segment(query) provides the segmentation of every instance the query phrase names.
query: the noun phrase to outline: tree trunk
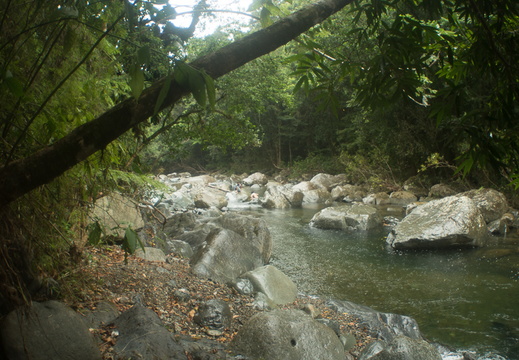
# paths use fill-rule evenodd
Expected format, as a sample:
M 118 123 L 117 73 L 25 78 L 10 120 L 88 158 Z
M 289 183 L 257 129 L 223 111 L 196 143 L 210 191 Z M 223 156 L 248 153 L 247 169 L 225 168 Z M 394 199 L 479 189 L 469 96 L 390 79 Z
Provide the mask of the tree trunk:
M 111 142 L 133 127 L 151 117 L 160 92 L 165 82 L 163 78 L 143 91 L 139 99 L 127 99 L 93 120 L 77 128 L 61 139 L 25 158 L 11 162 L 0 170 L 0 206 L 3 207 L 39 186 L 48 183 L 72 167 L 96 152 L 103 149 Z M 220 77 L 256 58 L 275 50 L 343 8 L 354 0 L 324 0 L 300 10 L 266 28 L 245 37 L 191 63 L 190 65 L 205 72 L 214 78 Z M 175 83 L 170 88 L 167 96 L 160 109 L 163 109 L 174 104 L 183 96 L 190 93 Z

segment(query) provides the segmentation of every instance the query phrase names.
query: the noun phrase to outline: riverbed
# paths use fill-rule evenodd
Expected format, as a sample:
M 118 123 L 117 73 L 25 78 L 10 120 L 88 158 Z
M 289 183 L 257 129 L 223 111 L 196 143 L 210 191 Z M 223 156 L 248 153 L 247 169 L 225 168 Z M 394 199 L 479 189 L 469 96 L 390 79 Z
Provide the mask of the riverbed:
M 327 298 L 346 300 L 369 306 L 380 311 L 409 315 L 418 321 L 421 331 L 429 340 L 445 344 L 459 350 L 468 350 L 476 352 L 483 359 L 519 360 L 519 238 L 510 236 L 491 240 L 486 248 L 443 251 L 394 252 L 384 244 L 388 228 L 367 232 L 350 232 L 316 229 L 309 226 L 309 220 L 320 208 L 313 206 L 300 209 L 280 210 L 257 210 L 251 213 L 266 219 L 273 238 L 273 254 L 272 263 L 295 281 L 300 292 Z M 402 212 L 384 214 L 402 217 Z

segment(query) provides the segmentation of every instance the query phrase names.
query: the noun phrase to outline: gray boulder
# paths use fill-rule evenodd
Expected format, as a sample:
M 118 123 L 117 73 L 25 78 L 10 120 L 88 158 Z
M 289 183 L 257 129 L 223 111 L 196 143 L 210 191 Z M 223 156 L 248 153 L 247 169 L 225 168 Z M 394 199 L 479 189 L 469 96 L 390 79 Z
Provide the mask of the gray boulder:
M 112 235 L 120 237 L 123 237 L 125 232 L 126 227 L 130 226 L 134 229 L 138 229 L 144 227 L 144 221 L 138 205 L 135 201 L 127 197 L 117 193 L 114 193 L 100 198 L 95 202 L 91 217 L 99 219 L 100 222 L 105 230 L 105 235 Z
M 150 247 L 144 247 L 144 251 L 142 248 L 137 248 L 135 252 L 135 256 L 142 259 L 149 261 L 153 261 L 164 262 L 166 261 L 165 253 L 161 249 Z
M 258 185 L 265 185 L 269 182 L 267 176 L 259 172 L 256 172 L 243 179 L 243 184 L 250 186 L 257 184 Z
M 187 258 L 191 258 L 192 257 L 194 253 L 192 248 L 187 242 L 180 240 L 168 240 L 167 243 L 169 249 L 169 253 L 173 253 L 173 254 Z
M 27 309 L 20 308 L 9 313 L 2 321 L 0 329 L 1 340 L 6 358 L 14 360 L 31 359 L 31 360 L 66 359 L 74 360 L 79 358 L 87 360 L 101 359 L 101 354 L 95 343 L 94 339 L 87 326 L 83 321 L 82 317 L 65 304 L 55 301 L 48 301 L 41 303 L 35 302 Z
M 274 303 L 278 305 L 282 305 L 293 302 L 297 296 L 297 287 L 289 277 L 272 265 L 267 265 L 245 273 L 242 277 L 250 280 L 254 288 L 254 291 L 263 293 Z
M 457 194 L 457 191 L 450 186 L 449 185 L 440 183 L 432 186 L 429 191 L 428 196 L 434 198 L 442 198 L 450 196 Z
M 205 243 L 200 249 L 191 259 L 192 272 L 198 276 L 211 279 L 219 282 L 226 283 L 232 282 L 242 274 L 248 271 L 263 265 L 263 260 L 262 255 L 258 248 L 248 240 L 239 234 L 231 230 L 219 228 L 214 230 L 208 235 Z
M 453 196 L 432 201 L 417 207 L 408 215 L 391 231 L 386 240 L 389 245 L 396 249 L 429 248 L 439 248 L 469 246 L 481 246 L 484 242 L 487 235 L 486 225 L 484 219 L 476 205 L 470 198 L 463 196 Z
M 195 323 L 202 327 L 206 327 L 213 330 L 223 330 L 230 327 L 232 319 L 232 315 L 231 310 L 229 306 L 225 301 L 218 299 L 212 299 L 207 301 L 200 305 L 198 311 L 195 315 L 193 319 Z
M 303 198 L 302 203 L 309 204 L 320 203 L 324 203 L 331 199 L 331 195 L 327 188 L 331 183 L 332 176 L 325 174 L 318 174 L 310 181 L 304 181 L 297 184 L 292 187 L 292 191 L 298 191 L 303 193 Z M 326 179 L 329 177 L 328 181 Z
M 316 175 L 309 181 L 312 183 L 316 185 L 321 188 L 323 188 L 329 191 L 336 182 L 336 177 L 332 175 L 323 173 L 320 173 Z
M 389 195 L 390 204 L 395 205 L 406 206 L 411 203 L 416 202 L 418 199 L 414 194 L 408 191 L 396 191 L 392 193 Z
M 334 207 L 329 207 L 322 210 L 315 214 L 311 220 L 310 224 L 315 227 L 325 229 L 354 230 L 368 230 L 382 225 L 382 218 L 378 213 L 377 209 L 369 205 L 361 204 L 353 204 Z
M 481 189 L 473 190 L 459 194 L 461 196 L 465 196 L 471 198 L 481 212 L 484 218 L 487 223 L 500 219 L 507 212 L 509 208 L 507 200 L 504 194 L 496 190 L 488 188 Z
M 174 339 L 172 335 L 163 325 L 157 314 L 151 310 L 137 303 L 130 309 L 126 311 L 115 320 L 114 324 L 119 334 L 113 350 L 116 359 L 181 359 L 185 358 L 184 350 L 180 344 Z
M 112 303 L 107 301 L 103 301 L 96 304 L 95 309 L 91 310 L 85 310 L 82 318 L 87 327 L 97 329 L 104 325 L 110 324 L 112 322 L 120 315 L 120 313 L 116 306 Z
M 379 192 L 374 194 L 370 194 L 363 198 L 362 201 L 364 204 L 373 205 L 386 205 L 391 203 L 390 200 L 390 196 L 385 192 Z
M 303 193 L 303 203 L 306 204 L 310 204 L 325 203 L 331 200 L 331 195 L 329 191 L 324 188 L 321 188 L 317 189 L 304 192 Z
M 187 231 L 193 230 L 197 224 L 197 219 L 195 214 L 191 212 L 183 212 L 174 214 L 169 218 L 167 219 L 162 228 L 157 235 L 163 238 L 174 238 L 182 234 Z
M 223 207 L 227 206 L 228 202 L 226 195 L 226 193 L 220 190 L 210 187 L 206 187 L 201 190 L 195 197 L 194 203 L 196 208 L 208 209 L 214 207 L 218 209 L 222 209 Z
M 304 195 L 301 191 L 294 189 L 290 186 L 284 186 L 273 184 L 268 185 L 261 203 L 263 207 L 270 209 L 284 209 L 288 208 L 301 207 L 303 201 Z
M 206 241 L 208 235 L 215 229 L 219 228 L 216 224 L 207 223 L 206 224 L 202 224 L 197 227 L 191 231 L 186 232 L 178 237 L 178 240 L 184 241 L 190 245 L 195 253 L 199 251 L 201 247 L 203 247 Z
M 360 202 L 366 196 L 366 192 L 362 187 L 354 185 L 348 184 L 343 185 L 339 185 L 334 187 L 331 191 L 331 196 L 332 200 L 336 201 L 341 200 L 347 202 Z
M 414 360 L 418 359 L 423 360 L 441 360 L 442 356 L 435 347 L 423 340 L 414 339 L 404 336 L 398 336 L 389 342 L 379 341 L 372 343 L 360 354 L 358 360 Z
M 359 320 L 360 325 L 368 330 L 372 337 L 388 341 L 390 341 L 397 336 L 402 335 L 414 339 L 422 339 L 417 322 L 412 318 L 407 316 L 390 313 L 386 313 L 380 312 L 366 306 L 356 304 L 352 302 L 346 301 L 331 300 L 326 304 L 339 313 L 348 313 Z
M 249 216 L 240 215 L 230 213 L 232 214 L 226 214 L 217 218 L 212 220 L 210 223 L 222 228 L 231 230 L 237 233 L 243 237 L 255 247 L 258 249 L 262 257 L 263 263 L 269 263 L 272 251 L 272 240 L 270 232 L 265 221 L 265 220 Z
M 302 311 L 298 310 L 274 310 L 269 312 L 256 314 L 242 327 L 234 339 L 232 345 L 234 352 L 255 359 L 284 360 L 299 360 L 303 359 L 322 360 L 345 360 L 345 354 L 343 345 L 333 330 L 325 325 L 318 322 Z
M 194 188 L 203 188 L 211 184 L 216 182 L 215 178 L 209 175 L 199 175 L 201 176 L 190 177 L 186 177 L 183 180 Z
M 303 181 L 293 186 L 292 189 L 297 191 L 304 192 L 302 193 L 306 192 L 320 188 L 319 186 L 309 181 Z

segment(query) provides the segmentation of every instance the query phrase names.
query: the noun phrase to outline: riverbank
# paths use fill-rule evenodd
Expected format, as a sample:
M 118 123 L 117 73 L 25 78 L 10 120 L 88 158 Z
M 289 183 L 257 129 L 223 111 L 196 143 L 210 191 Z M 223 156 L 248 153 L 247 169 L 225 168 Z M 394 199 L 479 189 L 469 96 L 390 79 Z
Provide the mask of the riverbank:
M 191 272 L 188 260 L 170 254 L 165 262 L 147 261 L 133 256 L 129 257 L 126 265 L 124 259 L 124 252 L 117 246 L 103 246 L 99 248 L 86 248 L 84 255 L 87 260 L 79 269 L 84 282 L 82 295 L 73 301 L 69 301 L 69 305 L 81 313 L 86 314 L 95 309 L 100 302 L 112 302 L 120 313 L 132 308 L 137 299 L 158 315 L 164 326 L 176 335 L 189 337 L 194 340 L 207 339 L 219 344 L 227 346 L 250 317 L 261 311 L 254 307 L 254 297 L 240 294 L 231 287 L 194 276 Z M 345 313 L 339 313 L 328 307 L 323 299 L 301 295 L 294 302 L 281 307 L 283 309 L 303 309 L 318 318 L 328 319 L 338 324 L 342 332 L 352 334 L 357 341 L 350 351 L 354 359 L 373 339 L 355 318 Z M 194 318 L 200 304 L 210 299 L 222 299 L 230 305 L 233 316 L 231 326 L 220 333 L 215 333 L 195 323 Z M 99 345 L 104 359 L 114 359 L 113 348 L 117 342 L 117 337 L 113 335 L 111 325 L 106 324 L 102 327 L 90 330 L 99 340 Z M 186 294 L 186 298 L 178 299 L 178 290 Z

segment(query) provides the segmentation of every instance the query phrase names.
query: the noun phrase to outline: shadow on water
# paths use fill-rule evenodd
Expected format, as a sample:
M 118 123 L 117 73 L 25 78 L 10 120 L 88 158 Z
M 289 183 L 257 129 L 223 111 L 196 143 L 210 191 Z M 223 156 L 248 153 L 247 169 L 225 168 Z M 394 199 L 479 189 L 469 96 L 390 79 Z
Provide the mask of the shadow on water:
M 255 212 L 256 216 L 262 216 L 268 223 L 274 242 L 272 263 L 293 279 L 301 292 L 364 304 L 381 311 L 410 315 L 417 320 L 423 333 L 431 340 L 443 343 L 457 348 L 476 351 L 480 354 L 491 353 L 500 354 L 510 360 L 519 360 L 519 243 L 518 239 L 494 240 L 491 247 L 479 249 L 461 249 L 450 251 L 397 252 L 388 249 L 385 244 L 386 230 L 353 233 L 340 231 L 314 229 L 307 224 L 318 208 L 301 209 L 262 211 Z

